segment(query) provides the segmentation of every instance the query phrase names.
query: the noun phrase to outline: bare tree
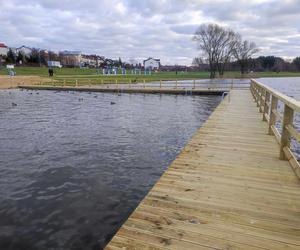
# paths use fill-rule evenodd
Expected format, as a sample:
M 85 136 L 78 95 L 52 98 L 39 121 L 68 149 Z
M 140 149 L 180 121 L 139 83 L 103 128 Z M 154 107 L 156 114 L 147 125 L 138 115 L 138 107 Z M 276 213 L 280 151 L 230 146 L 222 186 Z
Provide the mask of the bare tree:
M 202 24 L 196 31 L 194 35 L 193 39 L 197 44 L 199 49 L 203 54 L 203 56 L 207 58 L 209 64 L 210 72 L 210 78 L 215 78 L 217 70 L 222 77 L 224 73 L 225 66 L 230 60 L 237 42 L 236 37 L 236 33 L 231 30 L 232 29 L 225 28 L 216 24 Z
M 249 42 L 251 41 L 245 40 L 243 41 L 240 35 L 237 35 L 236 40 L 237 38 L 237 42 L 234 50 L 233 53 L 234 56 L 240 66 L 241 75 L 242 74 L 243 74 L 248 70 L 249 60 L 251 57 L 253 55 L 259 51 L 259 50 L 254 42 Z
M 217 67 L 219 75 L 220 76 L 222 77 L 224 74 L 225 66 L 230 62 L 233 57 L 233 53 L 236 47 L 237 41 L 236 36 L 237 38 L 238 34 L 234 32 L 230 29 L 225 29 L 224 31 L 224 35 L 223 39 L 220 43 L 220 50 L 218 54 L 217 61 Z
M 205 59 L 204 61 L 203 58 L 199 57 L 195 57 L 192 62 L 192 65 L 198 67 L 205 63 Z

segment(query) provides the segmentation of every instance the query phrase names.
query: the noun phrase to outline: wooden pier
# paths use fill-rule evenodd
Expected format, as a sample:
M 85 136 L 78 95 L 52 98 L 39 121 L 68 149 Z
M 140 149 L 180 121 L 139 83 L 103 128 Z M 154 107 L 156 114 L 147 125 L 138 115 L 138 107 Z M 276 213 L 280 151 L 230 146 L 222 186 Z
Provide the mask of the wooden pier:
M 185 250 L 202 249 L 300 249 L 300 182 L 297 176 L 299 172 L 299 165 L 290 148 L 290 135 L 299 141 L 299 133 L 293 128 L 293 113 L 300 111 L 299 103 L 253 80 L 251 86 L 251 90 L 231 90 L 229 95 L 224 99 L 201 128 L 197 132 L 169 167 L 106 247 L 107 250 L 152 249 L 181 249 Z M 283 117 L 280 117 L 277 105 L 280 100 L 285 106 Z M 283 128 L 281 134 L 276 127 L 277 119 L 282 120 Z
M 19 88 L 34 90 L 45 90 L 68 91 L 98 92 L 111 93 L 115 93 L 119 94 L 126 93 L 132 94 L 136 93 L 149 94 L 159 94 L 194 95 L 221 95 L 225 92 L 227 92 L 231 89 L 225 88 L 198 88 L 194 89 L 190 88 L 189 89 L 185 88 L 164 88 L 142 87 L 134 87 L 136 88 L 130 87 L 118 88 L 117 85 L 109 87 L 95 86 L 90 86 L 92 87 L 86 86 L 77 87 L 67 86 L 45 86 L 33 85 L 31 86 L 27 85 L 25 86 L 19 86 Z

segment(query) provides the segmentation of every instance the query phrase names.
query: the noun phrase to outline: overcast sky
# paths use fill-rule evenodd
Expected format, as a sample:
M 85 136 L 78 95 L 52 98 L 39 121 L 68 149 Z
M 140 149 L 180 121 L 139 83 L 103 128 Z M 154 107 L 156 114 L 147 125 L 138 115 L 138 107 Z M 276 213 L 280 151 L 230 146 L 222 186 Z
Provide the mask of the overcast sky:
M 300 55 L 300 0 L 213 0 L 101 0 L 0 0 L 0 40 L 9 46 L 16 47 L 23 45 L 54 50 L 79 50 L 85 53 L 94 53 L 111 58 L 121 58 L 127 60 L 131 58 L 139 60 L 149 57 L 161 58 L 162 64 L 191 64 L 193 57 L 197 56 L 196 46 L 191 39 L 197 27 L 202 23 L 213 22 L 229 27 L 241 33 L 245 39 L 249 39 L 255 42 L 261 49 L 261 54 L 271 54 L 288 58 Z

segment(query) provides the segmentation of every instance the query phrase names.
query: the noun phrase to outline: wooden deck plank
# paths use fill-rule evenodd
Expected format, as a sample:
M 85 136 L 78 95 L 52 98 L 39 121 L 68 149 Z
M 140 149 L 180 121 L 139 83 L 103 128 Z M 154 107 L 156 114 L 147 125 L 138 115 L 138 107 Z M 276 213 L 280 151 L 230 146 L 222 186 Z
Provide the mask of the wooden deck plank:
M 263 121 L 249 90 L 232 90 L 230 96 L 230 102 L 226 99 L 219 105 L 202 127 L 196 133 L 140 204 L 120 229 L 105 249 L 280 249 L 300 249 L 300 202 L 299 198 L 300 182 L 287 161 L 279 160 L 279 147 L 274 137 L 267 134 L 268 128 L 267 124 Z

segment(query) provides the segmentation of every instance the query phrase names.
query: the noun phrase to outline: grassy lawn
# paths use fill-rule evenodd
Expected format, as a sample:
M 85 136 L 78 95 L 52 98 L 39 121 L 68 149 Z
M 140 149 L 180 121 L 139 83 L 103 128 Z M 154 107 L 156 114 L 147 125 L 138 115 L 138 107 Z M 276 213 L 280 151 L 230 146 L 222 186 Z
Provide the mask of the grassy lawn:
M 106 83 L 115 83 L 116 81 L 120 83 L 139 82 L 146 82 L 163 80 L 202 79 L 209 79 L 209 72 L 178 72 L 176 75 L 176 72 L 164 72 L 152 73 L 152 75 L 131 75 L 129 70 L 127 75 L 106 75 L 98 74 L 96 69 L 65 68 L 64 68 L 59 69 L 54 70 L 55 75 L 54 79 L 58 82 L 75 83 L 77 78 L 78 84 L 89 83 L 93 84 Z M 40 68 L 38 67 L 16 67 L 15 69 L 17 76 L 28 75 L 34 76 L 39 76 L 48 77 L 48 69 L 45 67 Z M 300 72 L 256 72 L 255 74 L 249 77 L 293 77 L 300 76 Z M 234 72 L 226 72 L 225 78 L 241 78 L 240 72 L 236 71 Z M 5 68 L 1 68 L 0 71 L 0 75 L 7 75 L 7 72 Z M 102 69 L 98 71 L 102 74 Z

